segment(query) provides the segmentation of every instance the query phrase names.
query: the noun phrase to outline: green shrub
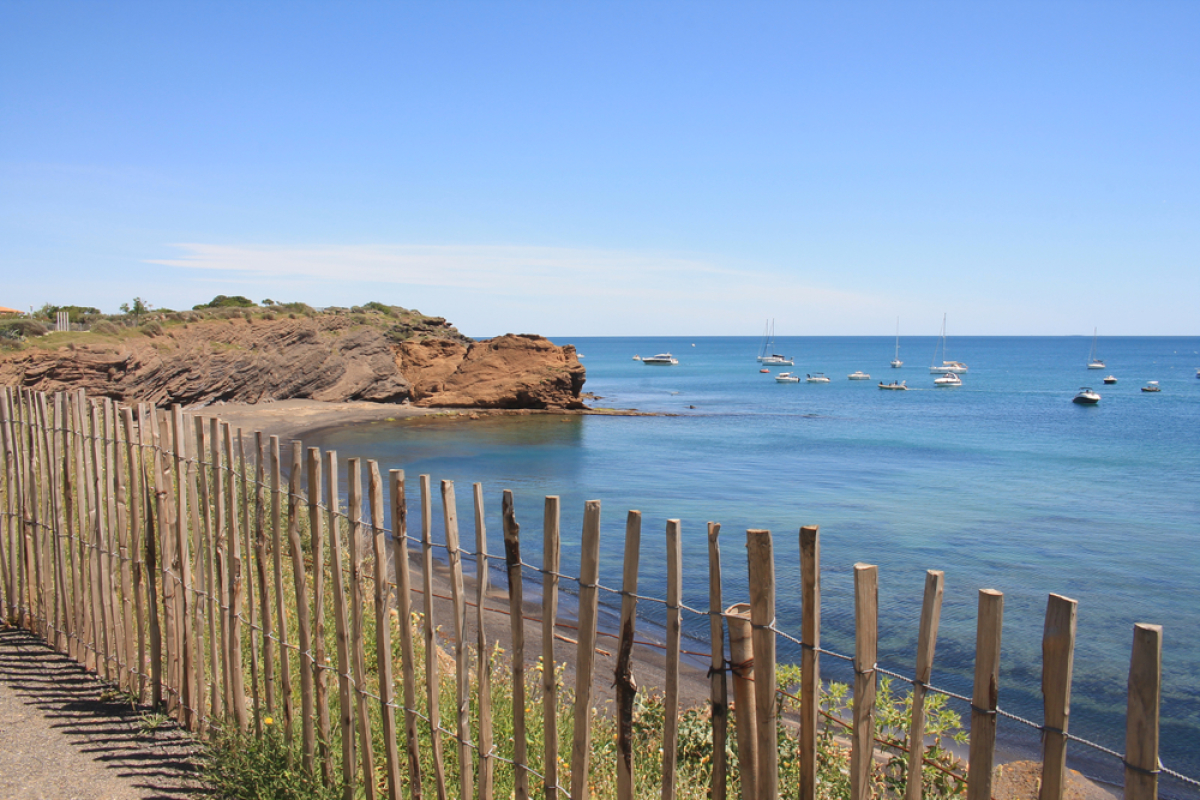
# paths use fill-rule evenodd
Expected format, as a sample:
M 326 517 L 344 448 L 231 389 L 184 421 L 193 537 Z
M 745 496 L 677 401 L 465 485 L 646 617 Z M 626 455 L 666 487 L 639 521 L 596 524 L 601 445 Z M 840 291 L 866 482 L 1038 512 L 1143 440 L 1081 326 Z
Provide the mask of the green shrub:
M 0 323 L 0 331 L 4 331 L 0 336 L 15 341 L 20 341 L 28 337 L 44 335 L 49 330 L 46 326 L 33 319 L 22 318 Z
M 256 307 L 256 303 L 248 298 L 238 295 L 231 296 L 221 295 L 217 295 L 213 300 L 208 303 L 193 306 L 194 310 L 221 308 L 247 308 Z
M 113 322 L 107 321 L 102 321 L 92 326 L 91 331 L 94 333 L 102 335 L 117 335 L 120 333 L 120 329 Z
M 363 309 L 370 311 L 375 311 L 390 317 L 395 317 L 398 311 L 404 311 L 396 307 L 390 306 L 376 301 L 372 301 L 364 304 Z
M 302 754 L 298 735 L 290 742 L 272 717 L 264 717 L 262 738 L 256 737 L 253 732 L 242 732 L 235 726 L 221 728 L 210 742 L 204 760 L 205 779 L 217 800 L 333 800 L 342 796 L 339 788 L 322 786 L 319 777 L 310 775 L 302 768 Z

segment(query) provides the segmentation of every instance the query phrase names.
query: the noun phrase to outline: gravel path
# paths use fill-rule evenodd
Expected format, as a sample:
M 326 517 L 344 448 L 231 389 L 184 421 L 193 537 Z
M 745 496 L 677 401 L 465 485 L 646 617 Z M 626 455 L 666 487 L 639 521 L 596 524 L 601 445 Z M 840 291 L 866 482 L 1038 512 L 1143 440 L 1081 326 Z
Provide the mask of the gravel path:
M 38 638 L 22 630 L 0 627 L 0 797 L 9 800 L 124 800 L 197 798 L 206 794 L 196 783 L 193 761 L 194 744 L 169 722 L 149 732 L 143 718 L 148 712 L 110 694 L 103 683 L 69 659 L 45 646 Z

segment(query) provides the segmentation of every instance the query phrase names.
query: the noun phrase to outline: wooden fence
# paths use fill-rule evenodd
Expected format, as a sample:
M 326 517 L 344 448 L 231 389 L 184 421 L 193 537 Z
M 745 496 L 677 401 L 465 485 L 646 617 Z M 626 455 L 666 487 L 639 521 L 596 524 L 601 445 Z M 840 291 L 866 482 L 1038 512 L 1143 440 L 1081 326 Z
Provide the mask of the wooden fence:
M 544 499 L 542 565 L 521 561 L 521 533 L 511 492 L 504 492 L 501 516 L 506 597 L 489 586 L 489 546 L 481 486 L 473 485 L 474 550 L 462 547 L 453 483 L 441 482 L 445 555 L 435 561 L 431 523 L 434 500 L 429 475 L 419 477 L 420 532 L 409 532 L 407 476 L 393 469 L 384 480 L 375 461 L 348 460 L 347 503 L 342 504 L 337 454 L 293 444 L 284 454 L 276 437 L 245 433 L 179 408 L 126 407 L 77 392 L 50 396 L 4 386 L 0 399 L 4 470 L 0 563 L 3 613 L 90 669 L 204 737 L 222 726 L 298 738 L 304 770 L 353 797 L 445 795 L 492 798 L 501 778 L 514 797 L 588 798 L 598 779 L 590 774 L 598 629 L 600 503 L 586 503 L 578 577 L 561 572 L 558 497 Z M 723 800 L 737 783 L 742 798 L 818 797 L 821 678 L 820 539 L 816 526 L 800 529 L 800 569 L 803 617 L 799 638 L 775 625 L 775 562 L 771 532 L 747 530 L 751 599 L 726 609 L 722 595 L 719 525 L 709 523 L 709 609 L 711 639 L 711 797 Z M 1125 755 L 1125 798 L 1157 797 L 1161 627 L 1138 624 L 1133 633 Z M 1076 612 L 1075 601 L 1051 594 L 1043 633 L 1043 800 L 1063 797 Z M 853 717 L 848 722 L 851 800 L 870 797 L 876 685 L 877 568 L 860 564 L 854 569 L 855 631 Z M 630 511 L 627 518 L 614 672 L 616 761 L 615 797 L 633 798 L 635 787 L 633 651 L 639 599 L 638 587 L 641 517 Z M 968 800 L 991 797 L 1003 594 L 984 589 L 979 596 L 974 692 L 971 699 Z M 676 797 L 683 583 L 680 524 L 672 519 L 665 532 L 667 585 L 660 797 Z M 921 798 L 925 714 L 943 590 L 942 573 L 928 572 L 914 669 L 907 800 Z M 780 710 L 775 653 L 779 635 L 802 645 L 798 711 L 786 724 L 799 729 L 798 783 L 781 788 L 777 732 Z M 558 622 L 561 581 L 576 584 L 578 609 L 575 639 L 567 638 Z M 438 581 L 448 581 L 449 642 L 438 643 Z M 574 692 L 563 686 L 555 653 L 573 644 Z M 492 683 L 506 676 L 504 730 L 497 730 Z M 511 655 L 498 661 L 493 648 L 504 615 Z M 540 579 L 540 608 L 531 612 L 523 591 Z M 738 731 L 736 757 L 727 760 L 732 711 Z M 452 722 L 441 722 L 447 685 L 453 699 Z M 463 556 L 476 561 L 474 585 L 464 577 Z M 535 660 L 542 675 L 526 674 Z

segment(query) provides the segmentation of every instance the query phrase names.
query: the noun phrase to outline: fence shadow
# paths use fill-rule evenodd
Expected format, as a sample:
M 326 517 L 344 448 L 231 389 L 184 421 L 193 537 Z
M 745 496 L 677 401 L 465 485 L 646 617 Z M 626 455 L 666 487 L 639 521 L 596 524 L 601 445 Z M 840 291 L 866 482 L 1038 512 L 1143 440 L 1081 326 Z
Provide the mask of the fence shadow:
M 108 770 L 139 792 L 138 796 L 155 800 L 183 800 L 209 794 L 199 783 L 194 759 L 196 743 L 180 731 L 173 720 L 166 719 L 152 732 L 143 721 L 148 709 L 137 707 L 122 697 L 110 697 L 109 687 L 66 656 L 47 646 L 39 637 L 19 628 L 0 629 L 0 682 L 7 693 L 41 719 L 5 733 L 11 748 L 16 740 L 24 740 L 20 749 L 29 752 L 58 746 L 48 740 L 61 736 L 68 746 L 96 764 L 97 780 Z M 75 775 L 72 779 L 82 784 L 88 780 L 87 775 Z

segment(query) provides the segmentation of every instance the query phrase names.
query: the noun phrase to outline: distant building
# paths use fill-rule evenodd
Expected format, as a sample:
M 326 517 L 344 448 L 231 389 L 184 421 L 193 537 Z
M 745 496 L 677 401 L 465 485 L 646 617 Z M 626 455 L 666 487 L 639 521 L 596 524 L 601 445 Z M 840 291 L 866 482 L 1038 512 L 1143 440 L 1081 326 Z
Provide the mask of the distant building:
M 0 316 L 18 315 L 22 315 L 25 313 L 21 311 L 16 309 L 14 309 L 0 306 Z

